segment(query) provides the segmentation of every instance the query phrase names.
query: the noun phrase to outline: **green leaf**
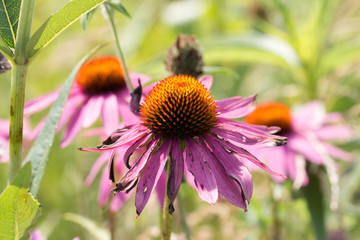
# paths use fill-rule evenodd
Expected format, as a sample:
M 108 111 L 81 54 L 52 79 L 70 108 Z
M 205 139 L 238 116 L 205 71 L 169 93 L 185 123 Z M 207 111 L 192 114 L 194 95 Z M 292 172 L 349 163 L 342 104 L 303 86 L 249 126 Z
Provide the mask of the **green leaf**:
M 11 48 L 15 48 L 15 43 L 18 23 L 21 3 L 21 0 L 1 0 L 0 5 L 0 38 L 5 42 L 7 46 Z
M 326 240 L 325 215 L 324 202 L 323 195 L 324 197 L 323 191 L 320 184 L 320 179 L 316 173 L 312 173 L 308 171 L 309 179 L 309 184 L 302 188 L 307 204 L 309 212 L 310 212 L 311 218 L 312 223 L 315 234 L 317 240 Z
M 349 45 L 349 43 L 348 43 L 340 45 L 336 45 L 332 48 L 325 52 L 320 63 L 320 67 L 318 71 L 319 76 L 323 76 L 328 73 L 340 67 L 358 60 L 360 57 L 360 45 Z
M 4 55 L 9 59 L 13 57 L 14 56 L 12 50 L 6 45 L 4 41 L 3 42 L 1 38 L 0 41 L 0 52 Z
M 91 11 L 84 15 L 80 18 L 80 22 L 83 30 L 85 31 L 89 22 L 91 19 L 97 8 L 96 8 L 92 10 Z
M 55 135 L 57 126 L 70 90 L 77 72 L 81 66 L 95 50 L 96 51 L 99 47 L 95 48 L 89 54 L 82 58 L 78 64 L 74 67 L 70 74 L 67 78 L 56 100 L 52 106 L 48 115 L 44 126 L 39 135 L 35 141 L 24 162 L 26 163 L 31 162 L 32 164 L 32 180 L 30 190 L 31 193 L 36 197 L 45 170 L 50 149 L 52 145 Z
M 110 234 L 108 230 L 104 228 L 101 227 L 97 224 L 91 220 L 83 216 L 77 214 L 69 213 L 65 213 L 64 215 L 64 219 L 78 224 L 88 231 L 94 238 L 94 239 L 103 240 L 110 240 Z
M 72 0 L 49 18 L 33 35 L 30 39 L 27 48 L 27 54 L 28 58 L 29 58 L 36 54 L 39 50 L 47 45 L 64 30 L 82 16 L 98 6 L 106 0 Z
M 131 16 L 124 6 L 121 2 L 113 2 L 109 1 L 104 3 L 107 5 L 108 5 L 115 10 L 118 11 L 128 17 L 131 18 Z
M 204 54 L 204 61 L 208 63 L 224 62 L 235 62 L 258 63 L 266 63 L 279 66 L 288 70 L 297 67 L 299 64 L 299 60 L 297 54 L 291 46 L 283 40 L 266 35 L 255 34 L 253 35 L 233 36 L 217 37 L 213 37 L 211 41 L 211 45 L 207 45 Z
M 28 191 L 31 179 L 31 163 L 25 164 L 16 176 L 13 182 L 4 190 L 0 196 L 0 239 L 5 240 L 20 239 L 24 235 L 25 231 L 31 224 L 36 215 L 40 205 L 33 197 Z

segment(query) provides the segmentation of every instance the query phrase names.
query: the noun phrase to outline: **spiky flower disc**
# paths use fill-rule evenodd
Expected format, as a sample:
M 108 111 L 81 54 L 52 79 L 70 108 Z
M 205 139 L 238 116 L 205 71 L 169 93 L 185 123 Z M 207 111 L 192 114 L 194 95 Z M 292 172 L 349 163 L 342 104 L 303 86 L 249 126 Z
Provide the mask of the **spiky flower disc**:
M 210 94 L 204 86 L 197 80 L 193 77 L 185 75 L 174 75 L 163 80 L 149 93 L 141 107 L 141 118 L 144 124 L 156 134 L 162 134 L 163 136 L 174 137 L 196 136 L 210 131 L 214 127 L 217 122 L 216 115 L 217 117 L 215 102 Z

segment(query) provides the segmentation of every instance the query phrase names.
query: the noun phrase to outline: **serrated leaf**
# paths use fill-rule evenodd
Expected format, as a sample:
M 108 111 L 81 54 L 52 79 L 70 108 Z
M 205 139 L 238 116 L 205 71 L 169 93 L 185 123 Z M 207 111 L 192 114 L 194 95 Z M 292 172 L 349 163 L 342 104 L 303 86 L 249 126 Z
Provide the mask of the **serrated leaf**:
M 33 35 L 30 39 L 27 48 L 27 55 L 29 58 L 36 54 L 39 50 L 47 45 L 57 36 L 64 30 L 77 20 L 83 15 L 95 8 L 106 0 L 74 0 L 71 1 L 50 17 Z
M 83 30 L 85 31 L 89 22 L 91 19 L 97 8 L 96 8 L 92 10 L 91 11 L 84 15 L 80 18 L 80 22 Z
M 78 224 L 88 231 L 94 238 L 94 239 L 103 240 L 110 240 L 110 234 L 108 230 L 104 228 L 101 227 L 92 220 L 80 215 L 71 213 L 65 213 L 64 215 L 64 219 L 74 222 Z
M 115 10 L 121 13 L 130 18 L 131 18 L 131 16 L 127 10 L 121 2 L 113 2 L 109 1 L 104 3 L 107 5 L 108 5 Z
M 24 235 L 26 228 L 30 226 L 32 222 L 35 217 L 40 205 L 33 197 L 28 191 L 31 179 L 31 164 L 29 163 L 23 166 L 23 167 L 16 176 L 13 182 L 4 190 L 0 196 L 0 239 L 4 240 L 8 240 L 19 239 Z
M 70 74 L 67 78 L 56 100 L 52 106 L 48 115 L 44 126 L 39 135 L 35 141 L 25 160 L 25 163 L 30 162 L 32 163 L 32 179 L 30 191 L 36 197 L 45 170 L 50 149 L 52 145 L 55 135 L 57 126 L 61 115 L 71 87 L 76 74 L 81 66 L 86 60 L 88 56 L 86 56 L 75 66 Z
M 1 0 L 0 5 L 0 38 L 5 42 L 8 47 L 15 48 L 15 42 L 18 23 L 21 3 L 21 0 Z

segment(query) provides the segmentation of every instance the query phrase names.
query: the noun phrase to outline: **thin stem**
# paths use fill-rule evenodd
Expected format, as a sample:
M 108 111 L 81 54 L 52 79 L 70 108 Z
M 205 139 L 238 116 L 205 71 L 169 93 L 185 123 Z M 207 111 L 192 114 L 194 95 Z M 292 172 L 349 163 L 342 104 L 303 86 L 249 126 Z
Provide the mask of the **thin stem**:
M 27 43 L 30 37 L 35 0 L 23 0 L 20 11 L 18 30 L 15 47 L 14 62 L 15 63 L 12 69 L 10 115 L 10 126 L 9 149 L 9 170 L 8 179 L 9 183 L 13 180 L 21 167 L 22 157 L 22 140 L 23 118 L 23 113 L 25 93 L 25 87 L 28 65 L 28 60 L 25 53 Z
M 169 212 L 169 205 L 172 203 L 167 195 L 167 189 L 166 187 L 165 195 L 163 212 L 162 217 L 162 222 L 161 239 L 164 240 L 170 240 L 171 235 L 172 223 L 172 216 Z M 168 184 L 170 173 L 170 161 L 168 161 L 167 172 L 167 182 Z
M 133 86 L 129 76 L 129 73 L 126 65 L 125 58 L 122 51 L 119 38 L 117 32 L 115 23 L 113 15 L 111 11 L 112 11 L 108 5 L 104 4 L 110 23 L 113 32 L 114 38 L 115 36 L 116 47 L 119 55 L 121 59 L 121 63 L 123 68 L 125 72 L 125 80 L 128 87 L 131 92 L 134 90 L 134 86 Z

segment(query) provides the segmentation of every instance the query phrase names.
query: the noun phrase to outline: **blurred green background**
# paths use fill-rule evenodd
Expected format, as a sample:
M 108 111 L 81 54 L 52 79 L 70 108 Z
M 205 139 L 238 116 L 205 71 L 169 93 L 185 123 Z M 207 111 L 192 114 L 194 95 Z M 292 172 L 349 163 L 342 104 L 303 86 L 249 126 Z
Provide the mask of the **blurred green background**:
M 328 111 L 341 111 L 356 133 L 355 139 L 340 146 L 356 155 L 352 163 L 338 162 L 340 171 L 340 205 L 337 211 L 329 211 L 329 183 L 325 182 L 327 210 L 326 221 L 331 239 L 356 239 L 360 234 L 360 166 L 359 161 L 360 67 L 360 2 L 356 0 L 330 1 L 296 0 L 292 1 L 216 0 L 192 0 L 180 1 L 158 0 L 142 0 L 134 1 L 124 0 L 122 2 L 131 15 L 132 19 L 120 14 L 116 15 L 119 34 L 129 69 L 134 72 L 147 74 L 159 80 L 169 75 L 164 64 L 168 49 L 180 33 L 196 35 L 203 52 L 205 72 L 214 75 L 214 82 L 210 92 L 218 99 L 237 95 L 246 96 L 257 93 L 257 102 L 281 101 L 291 106 L 305 103 L 313 99 L 323 100 Z M 109 229 L 112 221 L 117 239 L 158 239 L 159 233 L 160 208 L 154 195 L 140 217 L 136 219 L 134 199 L 130 199 L 116 215 L 109 215 L 109 208 L 101 209 L 96 202 L 100 175 L 90 187 L 85 187 L 83 183 L 94 162 L 98 157 L 97 153 L 79 152 L 77 146 L 96 146 L 99 139 L 80 136 L 71 145 L 61 150 L 59 144 L 62 131 L 55 140 L 38 197 L 42 207 L 42 213 L 35 225 L 49 239 L 71 239 L 77 236 L 83 239 L 97 239 L 92 233 L 81 226 L 65 219 L 63 213 L 74 213 L 95 221 L 100 228 Z M 184 183 L 181 188 L 180 196 L 184 205 L 186 220 L 192 239 L 278 239 L 314 239 L 306 203 L 293 189 L 290 181 L 281 186 L 274 184 L 265 172 L 253 172 L 254 194 L 247 213 L 222 200 L 213 206 L 201 201 L 196 192 Z M 54 90 L 62 83 L 78 60 L 97 45 L 114 41 L 108 21 L 103 16 L 99 7 L 84 32 L 79 22 L 72 25 L 38 55 L 29 68 L 26 95 L 29 100 Z M 52 1 L 38 0 L 35 6 L 34 31 L 54 12 L 69 1 L 64 0 Z M 0 75 L 1 101 L 0 118 L 9 118 L 10 86 L 10 72 Z M 181 221 L 180 207 L 176 205 L 173 239 L 185 239 L 185 228 Z M 4 189 L 6 184 L 7 164 L 0 164 L 0 189 Z M 110 44 L 96 53 L 115 55 L 114 44 Z M 33 126 L 40 120 L 44 113 L 32 117 Z

